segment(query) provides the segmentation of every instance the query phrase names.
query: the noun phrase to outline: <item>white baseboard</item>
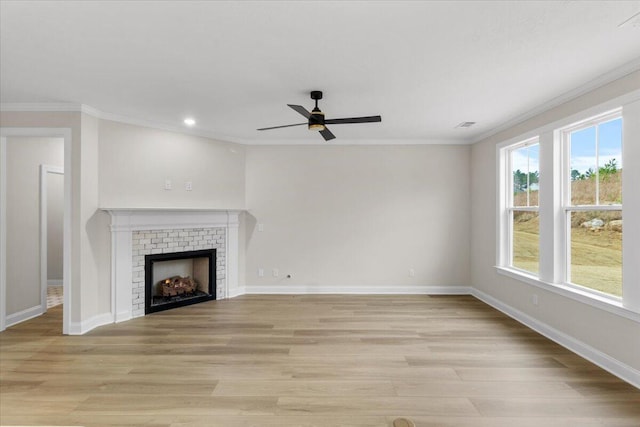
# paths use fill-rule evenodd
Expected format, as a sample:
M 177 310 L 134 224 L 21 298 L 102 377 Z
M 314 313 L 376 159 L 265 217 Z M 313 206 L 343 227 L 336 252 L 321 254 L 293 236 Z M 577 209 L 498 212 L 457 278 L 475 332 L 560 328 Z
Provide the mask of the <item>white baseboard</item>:
M 133 318 L 132 313 L 131 311 L 124 311 L 116 313 L 114 320 L 115 323 L 117 323 L 129 320 Z
M 491 306 L 564 347 L 595 364 L 616 376 L 640 389 L 640 372 L 632 367 L 571 336 L 564 333 L 512 307 L 485 293 L 474 288 L 470 288 L 472 295 L 487 304 Z
M 48 287 L 55 286 L 63 286 L 63 280 L 54 279 L 51 279 L 47 280 L 47 285 Z
M 113 314 L 109 313 L 104 313 L 92 317 L 81 322 L 70 322 L 69 329 L 69 335 L 82 335 L 99 326 L 109 324 L 114 322 L 114 318 Z
M 248 285 L 244 290 L 246 294 L 304 294 L 308 295 L 315 294 L 351 294 L 374 295 L 427 295 L 431 294 L 438 295 L 467 295 L 471 293 L 471 288 L 466 286 L 381 286 L 377 287 L 365 286 L 336 286 L 324 287 L 301 285 L 292 285 L 268 286 Z
M 235 288 L 229 289 L 229 293 L 226 298 L 232 298 L 243 295 L 247 293 L 245 288 L 243 287 L 239 287 Z
M 42 315 L 45 311 L 41 304 L 6 316 L 6 327 L 9 327 L 33 318 Z

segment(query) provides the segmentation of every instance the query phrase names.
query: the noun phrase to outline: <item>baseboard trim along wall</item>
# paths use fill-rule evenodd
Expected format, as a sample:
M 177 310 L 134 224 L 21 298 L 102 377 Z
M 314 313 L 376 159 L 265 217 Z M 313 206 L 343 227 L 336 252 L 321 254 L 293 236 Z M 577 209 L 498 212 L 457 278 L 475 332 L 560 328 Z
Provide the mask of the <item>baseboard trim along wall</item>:
M 351 294 L 374 295 L 420 295 L 422 294 L 427 295 L 431 294 L 438 295 L 467 295 L 471 294 L 471 288 L 467 286 L 383 286 L 376 287 L 364 286 L 335 286 L 325 287 L 301 285 L 292 285 L 270 286 L 249 285 L 245 287 L 245 294 L 309 294 Z
M 69 329 L 69 335 L 82 335 L 88 332 L 97 327 L 102 326 L 108 324 L 114 323 L 114 318 L 113 314 L 109 313 L 104 313 L 92 317 L 81 322 L 70 322 Z
M 595 364 L 616 376 L 640 389 L 640 371 L 635 369 L 573 337 L 562 332 L 512 307 L 485 293 L 474 288 L 470 288 L 472 295 L 480 300 L 546 337 Z
M 45 311 L 42 305 L 38 305 L 6 316 L 6 328 L 33 318 L 42 315 Z

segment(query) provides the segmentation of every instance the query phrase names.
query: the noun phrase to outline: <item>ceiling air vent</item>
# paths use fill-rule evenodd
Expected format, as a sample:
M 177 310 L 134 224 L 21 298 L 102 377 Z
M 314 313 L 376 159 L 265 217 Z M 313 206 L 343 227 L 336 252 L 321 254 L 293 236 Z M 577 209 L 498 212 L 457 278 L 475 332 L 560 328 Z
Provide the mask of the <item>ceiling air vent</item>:
M 455 128 L 469 128 L 476 124 L 476 122 L 464 121 L 457 125 Z

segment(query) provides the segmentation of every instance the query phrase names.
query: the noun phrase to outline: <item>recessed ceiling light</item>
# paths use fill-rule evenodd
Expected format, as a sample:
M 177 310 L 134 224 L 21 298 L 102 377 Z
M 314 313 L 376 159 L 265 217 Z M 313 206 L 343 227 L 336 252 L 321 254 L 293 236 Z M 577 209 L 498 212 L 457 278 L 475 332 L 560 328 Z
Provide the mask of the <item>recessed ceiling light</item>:
M 196 122 L 195 121 L 193 118 L 185 118 L 184 120 L 184 124 L 188 126 L 192 126 L 195 125 Z

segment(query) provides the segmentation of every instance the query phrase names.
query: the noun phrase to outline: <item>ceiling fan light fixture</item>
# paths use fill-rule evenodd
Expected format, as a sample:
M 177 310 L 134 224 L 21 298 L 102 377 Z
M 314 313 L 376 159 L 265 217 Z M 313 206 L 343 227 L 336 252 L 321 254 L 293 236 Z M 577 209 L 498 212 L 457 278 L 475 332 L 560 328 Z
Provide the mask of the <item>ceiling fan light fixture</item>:
M 314 109 L 310 113 L 309 119 L 308 130 L 321 131 L 326 130 L 324 114 L 316 105 Z M 316 102 L 317 104 L 317 99 Z

